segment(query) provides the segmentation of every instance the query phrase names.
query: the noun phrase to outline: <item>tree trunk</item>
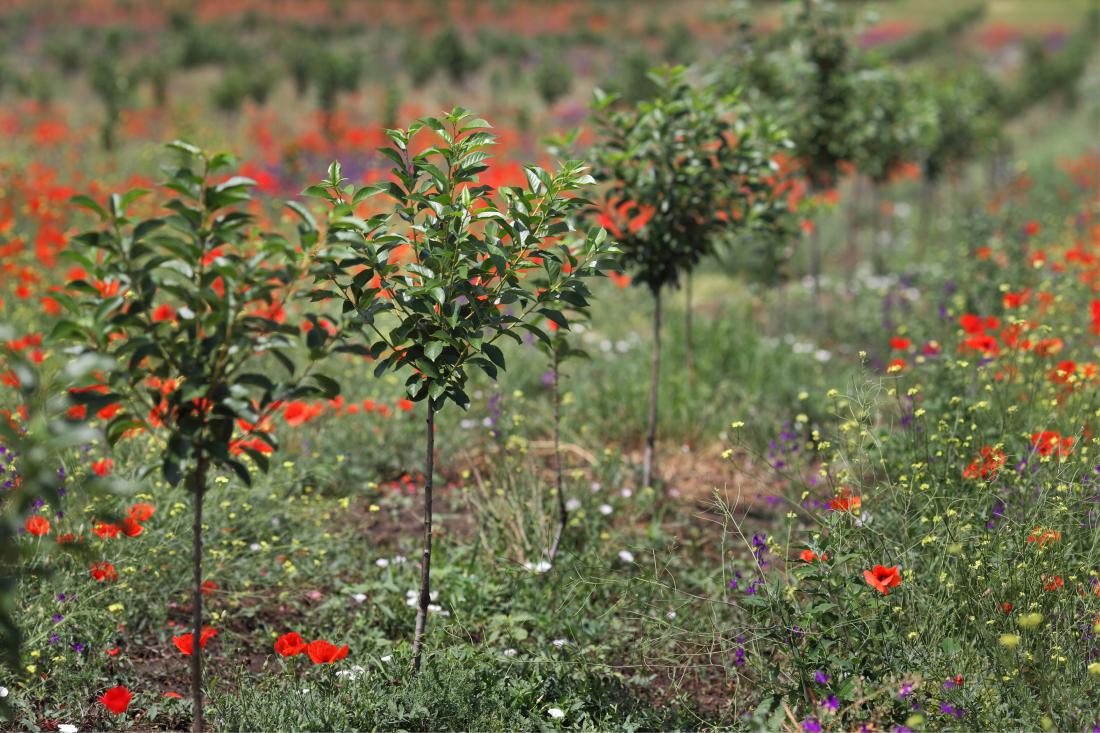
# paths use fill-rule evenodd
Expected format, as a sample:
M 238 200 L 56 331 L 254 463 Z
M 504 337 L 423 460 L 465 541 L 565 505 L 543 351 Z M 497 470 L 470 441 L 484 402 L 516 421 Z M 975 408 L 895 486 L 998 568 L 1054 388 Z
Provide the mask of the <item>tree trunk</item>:
M 657 427 L 658 407 L 658 390 L 661 344 L 661 297 L 659 289 L 654 291 L 654 341 L 653 346 L 649 401 L 648 424 L 643 466 L 643 488 L 652 486 L 653 469 Z
M 432 500 L 434 465 L 434 441 L 435 411 L 434 402 L 429 396 L 427 411 L 427 436 L 426 469 L 423 514 L 423 523 L 424 527 L 420 590 L 413 645 L 413 670 L 419 672 L 421 665 L 422 648 L 430 599 L 430 569 L 432 538 Z
M 203 678 L 202 649 L 200 643 L 202 628 L 202 523 L 203 502 L 206 486 L 207 460 L 205 454 L 200 453 L 192 476 L 191 487 L 194 493 L 193 550 L 192 626 L 191 683 L 191 690 L 193 705 L 193 733 L 203 732 Z
M 568 512 L 564 496 L 562 461 L 560 447 L 560 394 L 559 383 L 560 365 L 558 352 L 556 346 L 553 350 L 552 377 L 553 441 L 557 498 L 559 514 L 559 520 L 557 530 L 549 554 L 549 560 L 552 564 L 559 549 L 568 519 Z
M 871 239 L 871 257 L 874 275 L 884 275 L 886 268 L 885 254 L 881 240 L 882 226 L 882 203 L 881 188 L 879 184 L 872 183 L 872 221 L 870 229 Z
M 693 391 L 694 371 L 695 364 L 694 359 L 693 336 L 693 312 L 692 273 L 688 272 L 685 278 L 685 335 L 687 382 L 689 394 Z

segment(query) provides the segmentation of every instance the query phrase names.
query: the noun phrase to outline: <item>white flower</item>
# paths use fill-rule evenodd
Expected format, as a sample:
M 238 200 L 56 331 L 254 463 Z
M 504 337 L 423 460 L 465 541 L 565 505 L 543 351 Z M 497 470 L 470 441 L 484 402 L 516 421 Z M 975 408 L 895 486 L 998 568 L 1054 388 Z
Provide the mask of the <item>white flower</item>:
M 503 653 L 505 657 L 513 657 L 517 655 L 517 650 L 513 648 L 505 649 Z
M 61 733 L 77 733 L 78 729 L 76 725 L 63 723 L 58 725 L 58 731 Z
M 358 603 L 363 603 L 367 598 L 366 594 L 360 592 L 353 595 L 353 599 Z
M 382 657 L 381 656 L 380 661 L 386 663 L 390 662 L 393 658 L 392 655 L 386 655 Z
M 670 620 L 674 619 L 677 617 L 677 613 L 674 611 L 670 611 L 666 613 L 666 617 Z
M 396 555 L 392 560 L 393 563 L 398 564 L 404 564 L 407 560 L 406 556 L 400 555 Z
M 553 646 L 560 649 L 564 647 L 568 642 L 564 639 L 556 639 L 551 642 Z
M 351 668 L 346 670 L 340 670 L 335 673 L 337 677 L 349 679 L 350 681 L 354 681 L 359 675 L 365 672 L 364 668 L 358 665 L 356 665 Z
M 390 562 L 387 558 L 380 558 L 375 561 L 375 565 L 381 568 L 385 568 L 389 566 Z
M 554 719 L 563 719 L 565 715 L 564 711 L 559 708 L 550 708 L 547 712 L 550 717 Z
M 591 490 L 594 492 L 599 492 L 602 488 L 602 484 L 599 482 L 592 482 L 591 486 Z
M 526 562 L 523 566 L 526 571 L 541 574 L 547 572 L 552 568 L 552 564 L 549 562 L 544 560 L 537 563 Z
M 1 686 L 0 687 L 0 698 L 4 698 L 8 697 L 9 693 L 9 692 L 8 688 Z
M 254 552 L 258 552 L 261 548 L 260 544 L 256 543 L 252 543 L 249 547 L 250 547 L 250 550 Z
M 632 553 L 626 550 L 622 550 L 618 553 L 618 557 L 624 562 L 629 563 L 634 563 L 634 557 Z
M 633 493 L 633 489 L 628 487 L 621 490 L 621 495 L 625 498 L 630 498 Z
M 460 421 L 460 428 L 467 430 L 474 428 L 477 424 L 475 420 L 471 419 L 464 419 Z
M 607 504 L 603 504 L 598 507 L 598 511 L 605 516 L 612 514 L 613 508 Z
M 575 511 L 581 507 L 581 503 L 580 500 L 574 498 L 570 499 L 566 502 L 566 507 L 567 511 Z

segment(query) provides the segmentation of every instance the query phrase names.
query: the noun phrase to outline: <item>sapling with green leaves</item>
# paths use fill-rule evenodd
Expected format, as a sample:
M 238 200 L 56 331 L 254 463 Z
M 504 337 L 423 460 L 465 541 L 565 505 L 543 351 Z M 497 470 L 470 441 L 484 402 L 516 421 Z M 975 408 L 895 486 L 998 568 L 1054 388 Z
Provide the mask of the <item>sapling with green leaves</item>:
M 318 299 L 339 298 L 348 346 L 374 359 L 376 376 L 392 370 L 408 373 L 404 388 L 412 400 L 425 402 L 426 448 L 421 580 L 413 645 L 413 667 L 420 669 L 430 594 L 435 414 L 449 402 L 466 409 L 470 401 L 465 387 L 472 367 L 495 379 L 507 364 L 499 343 L 506 337 L 522 344 L 524 330 L 550 345 L 551 338 L 539 324 L 544 318 L 568 329 L 564 307 L 585 305 L 588 292 L 582 280 L 614 264 L 615 249 L 602 229 L 590 229 L 572 249 L 563 238 L 572 231 L 572 214 L 591 204 L 579 194 L 594 182 L 582 162 L 566 161 L 554 172 L 525 166 L 527 186 L 494 188 L 478 183 L 478 175 L 487 169 L 493 137 L 486 122 L 459 108 L 443 116 L 422 118 L 406 129 L 387 130 L 390 145 L 379 151 L 393 162 L 390 181 L 360 189 L 348 184 L 336 162 L 329 169 L 328 178 L 305 192 L 330 204 L 323 239 L 310 212 L 295 204 L 304 241 L 324 241 L 313 269 Z M 365 220 L 356 214 L 360 203 L 388 199 L 381 212 Z
M 70 314 L 56 326 L 54 337 L 71 342 L 74 358 L 102 357 L 111 367 L 77 385 L 73 396 L 91 412 L 112 404 L 119 408 L 104 430 L 111 446 L 134 431 L 146 430 L 163 440 L 165 448 L 159 470 L 169 485 L 183 484 L 193 496 L 192 550 L 193 554 L 191 688 L 194 708 L 193 731 L 203 728 L 202 617 L 202 532 L 203 502 L 211 471 L 228 470 L 248 486 L 253 470 L 267 471 L 269 454 L 277 448 L 269 417 L 282 401 L 313 395 L 335 396 L 338 385 L 312 369 L 335 343 L 312 313 L 304 316 L 314 327 L 308 330 L 304 364 L 299 324 L 285 319 L 285 308 L 309 267 L 310 251 L 301 252 L 282 235 L 259 231 L 244 208 L 250 201 L 254 180 L 227 174 L 236 161 L 226 154 L 209 155 L 184 141 L 170 144 L 178 158 L 168 169 L 164 187 L 176 195 L 162 204 L 163 215 L 144 218 L 129 212 L 147 190 L 109 195 L 105 206 L 84 195 L 73 200 L 97 216 L 100 226 L 77 236 L 66 254 L 86 275 L 68 285 L 70 294 L 56 294 Z
M 775 171 L 774 155 L 786 144 L 785 134 L 768 118 L 755 115 L 739 103 L 738 93 L 719 94 L 714 87 L 689 83 L 683 66 L 653 70 L 649 76 L 657 91 L 653 98 L 623 109 L 616 107 L 616 97 L 596 91 L 595 120 L 602 139 L 596 149 L 596 177 L 607 184 L 602 216 L 608 219 L 623 251 L 623 262 L 636 281 L 648 288 L 654 299 L 654 342 L 650 385 L 648 423 L 643 468 L 643 487 L 652 485 L 661 347 L 662 291 L 678 285 L 711 250 L 717 232 L 747 227 L 756 219 L 756 204 L 764 199 Z

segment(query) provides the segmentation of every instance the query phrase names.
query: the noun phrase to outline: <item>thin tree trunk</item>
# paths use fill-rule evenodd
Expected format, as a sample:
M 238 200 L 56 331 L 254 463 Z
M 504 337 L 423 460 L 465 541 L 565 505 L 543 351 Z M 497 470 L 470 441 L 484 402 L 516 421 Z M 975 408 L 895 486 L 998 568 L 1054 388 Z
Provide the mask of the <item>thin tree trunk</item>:
M 194 494 L 193 549 L 192 629 L 191 680 L 191 690 L 193 705 L 193 733 L 203 732 L 203 670 L 202 649 L 200 643 L 202 627 L 202 518 L 207 466 L 205 454 L 200 453 L 192 478 L 192 490 Z
M 870 251 L 874 275 L 883 275 L 886 269 L 885 254 L 882 250 L 884 244 L 880 241 L 882 228 L 882 215 L 881 211 L 882 203 L 880 184 L 872 183 L 872 215 Z
M 650 487 L 652 483 L 655 445 L 656 440 L 658 409 L 658 390 L 660 363 L 661 341 L 661 296 L 659 289 L 654 291 L 654 334 L 649 401 L 648 426 L 644 456 L 643 469 L 643 487 Z
M 693 340 L 693 309 L 692 272 L 687 272 L 685 279 L 685 335 L 687 381 L 689 394 L 693 391 L 694 371 L 695 366 Z
M 564 497 L 563 474 L 560 446 L 560 394 L 559 383 L 560 365 L 558 352 L 556 347 L 552 349 L 553 358 L 552 367 L 552 379 L 553 439 L 557 497 L 559 514 L 559 520 L 557 530 L 549 554 L 549 560 L 552 564 L 559 549 L 568 519 L 568 512 Z
M 814 314 L 815 322 L 819 321 L 822 307 L 821 287 L 822 267 L 822 255 L 820 237 L 820 228 L 816 222 L 810 233 L 810 246 L 812 283 L 814 303 Z
M 434 401 L 429 396 L 427 411 L 427 437 L 426 470 L 423 513 L 423 521 L 424 527 L 420 590 L 413 645 L 413 670 L 419 672 L 421 665 L 422 648 L 430 599 L 430 569 L 432 538 L 432 500 L 434 465 L 434 437 L 435 415 Z

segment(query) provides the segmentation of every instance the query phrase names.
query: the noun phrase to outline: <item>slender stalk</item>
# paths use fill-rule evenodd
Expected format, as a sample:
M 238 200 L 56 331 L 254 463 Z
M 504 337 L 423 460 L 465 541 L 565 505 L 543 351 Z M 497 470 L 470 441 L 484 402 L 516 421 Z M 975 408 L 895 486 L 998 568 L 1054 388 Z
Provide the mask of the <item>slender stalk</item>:
M 429 397 L 427 406 L 426 469 L 423 514 L 423 545 L 421 569 L 421 581 L 413 644 L 413 670 L 419 672 L 421 665 L 422 649 L 430 597 L 430 570 L 432 535 L 432 500 L 434 465 L 434 442 L 435 410 L 434 401 Z
M 202 650 L 200 644 L 202 625 L 202 526 L 203 501 L 206 487 L 207 460 L 205 454 L 200 452 L 191 479 L 191 488 L 194 494 L 193 547 L 192 629 L 193 627 L 191 663 L 191 690 L 193 705 L 193 733 L 203 733 L 203 669 Z
M 695 366 L 694 358 L 693 335 L 693 313 L 692 272 L 687 272 L 685 279 L 685 334 L 687 381 L 689 394 L 692 392 Z
M 877 183 L 872 183 L 872 221 L 870 229 L 870 236 L 871 256 L 874 275 L 883 275 L 886 270 L 886 259 L 884 250 L 885 244 L 881 241 L 882 229 L 882 205 L 881 186 Z
M 660 364 L 661 340 L 661 300 L 660 289 L 653 290 L 654 298 L 654 338 L 651 373 L 649 402 L 648 425 L 643 465 L 643 487 L 650 487 L 652 483 L 658 412 L 658 388 Z
M 559 521 L 556 533 L 550 550 L 548 559 L 552 564 L 558 551 L 568 519 L 568 512 L 564 497 L 563 474 L 560 446 L 560 391 L 559 386 L 560 364 L 558 351 L 556 347 L 552 349 L 552 378 L 553 442 Z

